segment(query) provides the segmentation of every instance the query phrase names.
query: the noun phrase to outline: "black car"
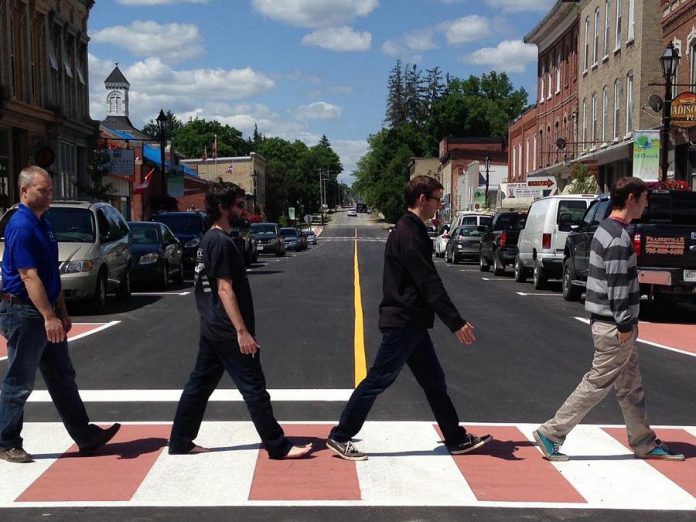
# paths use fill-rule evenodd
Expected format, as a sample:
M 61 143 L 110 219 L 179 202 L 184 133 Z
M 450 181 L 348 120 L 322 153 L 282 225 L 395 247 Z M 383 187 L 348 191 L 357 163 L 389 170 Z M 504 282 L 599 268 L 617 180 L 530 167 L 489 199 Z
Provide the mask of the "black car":
M 281 234 L 279 225 L 276 223 L 251 223 L 251 230 L 255 237 L 257 242 L 257 250 L 259 254 L 266 253 L 272 253 L 276 256 L 281 256 L 285 255 L 286 250 L 284 238 Z
M 257 241 L 251 230 L 251 225 L 249 221 L 245 221 L 239 226 L 235 227 L 231 230 L 230 234 L 243 256 L 245 264 L 247 267 L 258 261 Z
M 502 275 L 507 265 L 512 265 L 518 252 L 517 244 L 520 231 L 524 226 L 526 219 L 527 213 L 515 211 L 500 211 L 494 215 L 481 239 L 481 247 L 479 259 L 481 271 L 487 272 L 492 264 L 495 275 Z
M 484 225 L 464 225 L 456 227 L 452 233 L 446 247 L 445 254 L 446 262 L 456 264 L 459 260 L 464 258 L 473 259 L 478 258 L 480 250 L 480 243 L 481 237 L 486 228 Z
M 134 285 L 143 285 L 154 284 L 161 289 L 167 289 L 170 277 L 177 282 L 183 282 L 183 259 L 181 243 L 164 223 L 150 222 L 129 222 L 133 265 L 131 269 L 131 280 Z
M 152 221 L 154 221 L 166 224 L 174 234 L 183 244 L 183 258 L 184 268 L 188 270 L 195 268 L 197 250 L 204 233 L 209 229 L 209 221 L 205 212 L 198 211 L 188 212 L 163 212 L 156 214 Z

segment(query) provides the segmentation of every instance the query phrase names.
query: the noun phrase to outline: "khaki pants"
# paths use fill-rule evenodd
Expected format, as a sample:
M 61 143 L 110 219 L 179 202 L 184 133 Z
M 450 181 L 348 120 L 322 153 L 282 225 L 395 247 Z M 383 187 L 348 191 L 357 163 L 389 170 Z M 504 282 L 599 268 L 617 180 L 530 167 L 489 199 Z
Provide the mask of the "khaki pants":
M 630 339 L 621 345 L 618 340 L 618 331 L 615 325 L 596 321 L 592 325 L 592 332 L 595 351 L 592 367 L 552 419 L 543 424 L 539 429 L 542 434 L 556 443 L 562 444 L 568 434 L 587 414 L 590 410 L 607 396 L 613 385 L 622 411 L 627 430 L 629 444 L 636 454 L 643 455 L 654 449 L 656 436 L 648 424 L 645 401 L 638 361 L 636 342 L 638 330 L 635 325 Z

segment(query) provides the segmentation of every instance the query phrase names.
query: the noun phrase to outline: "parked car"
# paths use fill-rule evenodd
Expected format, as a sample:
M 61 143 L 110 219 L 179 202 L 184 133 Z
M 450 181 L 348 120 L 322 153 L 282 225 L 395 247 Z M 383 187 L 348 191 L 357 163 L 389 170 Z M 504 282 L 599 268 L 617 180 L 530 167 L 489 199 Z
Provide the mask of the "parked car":
M 317 237 L 315 233 L 310 230 L 306 232 L 307 241 L 309 245 L 317 245 Z
M 95 311 L 101 312 L 105 309 L 107 293 L 114 290 L 119 298 L 129 298 L 131 293 L 131 283 L 130 274 L 132 266 L 131 244 L 128 225 L 118 210 L 106 202 L 68 201 L 54 201 L 45 215 L 53 227 L 58 243 L 61 284 L 64 296 L 67 301 L 90 301 Z M 17 209 L 16 204 L 0 218 L 0 259 L 4 250 L 4 232 L 8 221 Z
M 281 227 L 280 232 L 283 237 L 285 244 L 285 248 L 290 250 L 299 251 L 303 249 L 303 245 L 300 233 L 296 228 L 292 227 Z
M 276 223 L 251 223 L 251 229 L 257 240 L 257 250 L 259 254 L 266 253 L 272 253 L 278 256 L 284 256 L 286 251 L 285 242 L 281 234 L 279 225 Z
M 479 225 L 463 225 L 455 228 L 447 244 L 445 255 L 447 263 L 452 263 L 456 264 L 462 258 L 477 259 L 479 255 L 481 236 L 485 230 L 485 226 Z
M 513 264 L 518 251 L 517 244 L 520 231 L 526 220 L 527 212 L 507 211 L 500 211 L 494 215 L 491 222 L 487 227 L 481 239 L 481 247 L 479 259 L 481 272 L 488 272 L 492 264 L 495 275 L 502 275 L 505 271 L 506 266 Z
M 129 222 L 133 263 L 131 274 L 134 284 L 139 284 L 145 286 L 149 284 L 154 284 L 161 290 L 168 288 L 170 276 L 176 282 L 182 282 L 184 277 L 182 244 L 165 224 L 157 222 Z
M 472 211 L 459 211 L 450 224 L 450 230 L 454 230 L 456 227 L 464 225 L 487 225 L 491 222 L 493 215 L 491 213 Z
M 515 280 L 519 282 L 526 281 L 529 272 L 533 273 L 533 285 L 536 290 L 545 287 L 548 278 L 560 278 L 562 274 L 563 255 L 566 239 L 569 233 L 571 225 L 579 225 L 586 210 L 592 201 L 596 199 L 597 195 L 555 195 L 535 200 L 530 206 L 525 224 L 520 232 L 518 242 L 518 253 L 515 259 Z M 562 214 L 565 220 L 564 227 L 560 227 Z
M 445 252 L 447 244 L 450 238 L 450 233 L 449 235 L 450 227 L 449 223 L 441 226 L 438 234 L 434 241 L 435 256 L 442 258 L 445 256 Z
M 433 247 L 433 252 L 435 248 L 435 239 L 437 238 L 438 234 L 438 230 L 436 226 L 430 225 L 426 225 L 427 234 L 428 236 L 431 240 Z
M 644 216 L 629 225 L 628 231 L 633 240 L 633 246 L 637 256 L 638 277 L 642 292 L 657 302 L 673 302 L 687 299 L 696 294 L 696 192 L 687 191 L 653 190 L 649 192 L 649 203 Z M 578 300 L 585 288 L 589 270 L 590 247 L 592 238 L 601 221 L 608 217 L 611 211 L 611 201 L 609 195 L 603 195 L 587 209 L 579 226 L 567 225 L 573 229 L 566 239 L 563 266 L 563 297 L 569 301 Z
M 251 226 L 250 222 L 245 220 L 242 224 L 232 229 L 229 235 L 232 237 L 243 256 L 245 264 L 247 267 L 258 260 L 257 241 L 251 230 Z
M 183 256 L 184 268 L 192 271 L 196 264 L 196 259 L 198 247 L 203 236 L 210 226 L 206 213 L 201 211 L 191 211 L 183 212 L 174 211 L 170 212 L 160 212 L 154 216 L 153 221 L 166 224 L 175 235 L 183 243 Z

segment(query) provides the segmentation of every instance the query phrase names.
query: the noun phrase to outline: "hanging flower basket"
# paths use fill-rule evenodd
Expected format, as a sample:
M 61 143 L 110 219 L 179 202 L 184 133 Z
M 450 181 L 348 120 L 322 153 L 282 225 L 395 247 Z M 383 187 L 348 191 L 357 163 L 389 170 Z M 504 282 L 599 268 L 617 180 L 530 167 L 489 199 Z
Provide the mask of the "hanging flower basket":
M 665 190 L 686 191 L 690 190 L 690 188 L 687 181 L 683 180 L 676 180 L 673 179 L 669 180 L 655 182 L 651 182 L 647 184 L 650 189 L 657 190 Z

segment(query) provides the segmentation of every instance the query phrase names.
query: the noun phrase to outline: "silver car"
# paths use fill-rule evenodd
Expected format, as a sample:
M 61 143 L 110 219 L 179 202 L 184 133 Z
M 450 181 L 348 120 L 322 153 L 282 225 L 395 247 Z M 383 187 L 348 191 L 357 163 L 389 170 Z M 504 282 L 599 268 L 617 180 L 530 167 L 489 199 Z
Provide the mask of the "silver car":
M 55 232 L 58 241 L 61 284 L 65 299 L 75 301 L 90 301 L 96 311 L 104 311 L 107 292 L 114 290 L 119 298 L 129 298 L 131 291 L 130 273 L 131 263 L 131 241 L 129 237 L 129 228 L 125 220 L 118 210 L 106 202 L 66 201 L 54 201 L 45 215 Z M 4 250 L 4 231 L 9 218 L 16 212 L 17 204 L 5 213 L 0 221 L 0 259 Z

